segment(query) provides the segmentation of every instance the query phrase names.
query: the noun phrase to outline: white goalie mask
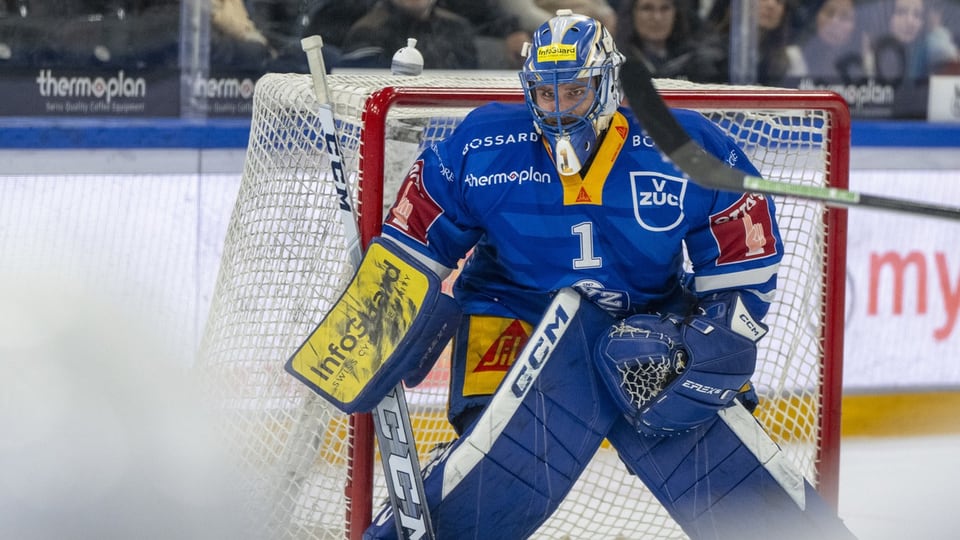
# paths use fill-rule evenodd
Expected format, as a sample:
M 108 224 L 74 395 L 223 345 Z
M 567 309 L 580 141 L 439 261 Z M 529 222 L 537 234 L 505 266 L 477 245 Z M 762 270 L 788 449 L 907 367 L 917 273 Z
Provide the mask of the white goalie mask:
M 539 28 L 525 51 L 526 58 L 520 76 L 525 92 L 525 100 L 533 116 L 536 127 L 548 143 L 559 172 L 566 175 L 577 173 L 595 152 L 600 134 L 606 130 L 614 113 L 622 100 L 622 91 L 619 72 L 625 57 L 617 50 L 612 36 L 599 22 L 586 16 L 574 14 L 569 10 L 558 10 L 557 15 Z

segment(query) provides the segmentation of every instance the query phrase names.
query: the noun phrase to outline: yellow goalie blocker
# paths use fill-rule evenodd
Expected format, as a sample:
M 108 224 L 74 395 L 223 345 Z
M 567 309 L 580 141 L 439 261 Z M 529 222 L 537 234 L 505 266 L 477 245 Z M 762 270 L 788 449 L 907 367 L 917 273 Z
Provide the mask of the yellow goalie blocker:
M 441 278 L 398 246 L 387 240 L 375 239 L 366 252 L 352 280 L 342 295 L 313 332 L 287 362 L 284 369 L 346 413 L 371 411 L 391 389 L 402 380 L 412 387 L 422 381 L 456 330 L 461 312 L 454 300 L 441 292 Z

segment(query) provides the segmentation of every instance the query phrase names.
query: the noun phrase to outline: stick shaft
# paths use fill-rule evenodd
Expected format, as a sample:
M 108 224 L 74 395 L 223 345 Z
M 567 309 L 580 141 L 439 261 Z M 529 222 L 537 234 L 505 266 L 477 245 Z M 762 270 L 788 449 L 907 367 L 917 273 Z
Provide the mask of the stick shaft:
M 434 540 L 434 534 L 424 490 L 420 465 L 402 383 L 398 383 L 373 411 L 372 421 L 376 435 L 390 501 L 395 518 L 399 538 L 413 540 L 421 539 Z M 347 250 L 348 263 L 355 271 L 362 256 L 358 225 L 352 203 L 353 199 L 345 178 L 334 175 L 337 186 L 340 213 Z M 321 52 L 322 40 L 318 35 L 302 39 L 301 44 L 307 56 L 316 95 L 322 109 L 318 114 L 329 115 L 329 131 L 335 134 L 335 125 Z M 340 160 L 339 141 L 334 136 L 332 147 Z
M 830 206 L 872 208 L 947 219 L 960 220 L 960 208 L 860 193 L 840 188 L 790 184 L 768 180 L 745 174 L 728 166 L 701 148 L 685 131 L 666 106 L 653 85 L 650 74 L 640 61 L 628 61 L 622 68 L 622 82 L 632 109 L 644 128 L 665 155 L 695 183 L 711 188 L 739 192 L 752 192 L 821 201 Z

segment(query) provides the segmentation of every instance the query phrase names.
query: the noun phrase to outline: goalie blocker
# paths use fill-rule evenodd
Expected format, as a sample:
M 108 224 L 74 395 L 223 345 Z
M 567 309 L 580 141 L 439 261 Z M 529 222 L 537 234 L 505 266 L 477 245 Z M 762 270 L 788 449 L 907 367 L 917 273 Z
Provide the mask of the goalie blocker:
M 368 248 L 351 282 L 333 307 L 310 336 L 285 364 L 286 370 L 345 413 L 369 412 L 402 380 L 410 386 L 419 384 L 432 367 L 457 328 L 461 313 L 454 299 L 442 293 L 440 277 L 405 250 L 388 240 L 377 238 Z
M 611 334 L 612 317 L 568 288 L 559 292 L 483 413 L 437 460 L 427 466 L 424 488 L 438 538 L 477 539 L 528 538 L 556 509 L 606 437 L 615 446 L 628 470 L 639 477 L 692 539 L 820 537 L 831 540 L 853 537 L 833 511 L 804 479 L 755 420 L 737 401 L 726 401 L 722 407 L 709 401 L 702 423 L 662 436 L 649 436 L 638 430 L 636 410 L 628 414 L 620 398 L 612 398 L 605 375 L 583 358 L 595 354 L 599 337 Z M 368 540 L 397 538 L 391 507 L 384 508 L 363 537 Z M 662 351 L 662 335 L 649 344 L 650 335 L 637 334 L 637 349 Z M 741 314 L 734 305 L 723 313 Z M 710 364 L 709 358 L 700 358 L 700 364 Z

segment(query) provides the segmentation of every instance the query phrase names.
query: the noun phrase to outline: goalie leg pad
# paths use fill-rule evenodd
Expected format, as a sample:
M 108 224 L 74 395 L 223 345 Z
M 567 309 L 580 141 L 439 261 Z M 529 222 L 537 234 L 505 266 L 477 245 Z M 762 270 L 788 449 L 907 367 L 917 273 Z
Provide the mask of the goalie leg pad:
M 441 280 L 434 272 L 392 242 L 376 238 L 368 248 L 353 279 L 339 299 L 317 328 L 285 365 L 287 371 L 346 413 L 371 410 L 403 379 L 411 386 L 419 383 L 427 374 L 454 333 L 460 317 L 460 310 L 454 299 L 441 292 Z
M 530 536 L 555 510 L 599 447 L 619 413 L 584 356 L 590 354 L 597 335 L 612 322 L 610 316 L 566 288 L 550 307 L 485 410 L 464 435 L 453 443 L 440 459 L 427 467 L 424 485 L 437 538 L 478 539 L 526 538 Z M 386 507 L 365 534 L 366 539 L 391 539 L 396 537 L 392 511 Z
M 830 506 L 786 459 L 756 420 L 739 405 L 733 405 L 712 420 L 694 430 L 667 437 L 640 437 L 630 424 L 622 419 L 607 436 L 628 468 L 641 479 L 683 529 L 693 540 L 734 538 L 743 540 L 820 538 L 835 540 L 854 538 Z M 735 420 L 725 420 L 728 411 L 734 411 Z

